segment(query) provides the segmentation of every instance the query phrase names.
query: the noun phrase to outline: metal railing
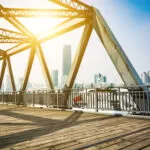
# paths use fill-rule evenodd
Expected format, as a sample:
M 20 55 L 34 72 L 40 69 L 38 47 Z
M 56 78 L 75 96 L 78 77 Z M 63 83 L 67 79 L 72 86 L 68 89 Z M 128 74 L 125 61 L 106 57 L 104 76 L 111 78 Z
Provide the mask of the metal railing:
M 43 107 L 43 106 L 47 107 L 62 108 L 71 108 L 69 109 L 76 108 L 94 110 L 98 112 L 99 111 L 114 111 L 134 113 L 139 114 L 137 113 L 143 114 L 150 115 L 150 87 L 146 87 L 147 90 L 141 90 L 140 88 L 136 88 L 126 87 L 123 88 L 119 87 L 111 89 L 110 88 L 102 89 L 73 89 L 65 91 L 65 90 L 42 91 L 38 91 L 14 92 L 1 92 L 0 95 L 0 103 L 3 104 L 15 104 L 17 105 L 22 104 L 26 105 Z

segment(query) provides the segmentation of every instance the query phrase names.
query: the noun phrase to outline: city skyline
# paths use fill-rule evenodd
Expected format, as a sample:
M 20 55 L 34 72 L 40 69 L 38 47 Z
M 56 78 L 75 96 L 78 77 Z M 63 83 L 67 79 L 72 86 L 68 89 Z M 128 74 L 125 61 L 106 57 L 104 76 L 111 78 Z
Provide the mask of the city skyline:
M 139 75 L 146 70 L 149 70 L 149 66 L 147 65 L 147 61 L 150 57 L 149 50 L 150 48 L 149 43 L 150 23 L 149 19 L 150 13 L 148 7 L 149 2 L 145 0 L 145 4 L 137 0 L 133 0 L 132 3 L 129 1 L 123 1 L 115 0 L 117 1 L 105 0 L 98 1 L 100 0 L 91 1 L 93 0 L 88 0 L 87 3 L 95 6 L 99 8 L 117 38 L 137 71 Z M 107 54 L 96 35 L 94 30 L 91 37 L 86 51 L 77 76 L 77 82 L 85 83 L 93 81 L 93 74 L 97 72 L 101 72 L 107 76 L 109 82 L 121 83 L 121 80 L 115 68 Z M 62 55 L 62 49 L 64 44 L 70 44 L 72 47 L 72 58 L 73 58 L 78 45 L 77 44 L 80 39 L 79 37 L 81 36 L 83 28 L 77 30 L 60 37 L 55 40 L 46 43 L 42 45 L 43 47 L 45 56 L 50 70 L 57 68 L 62 75 L 61 69 L 62 70 L 61 66 L 62 58 L 61 53 Z M 12 64 L 15 71 L 13 75 L 23 77 L 23 73 L 25 69 L 18 65 L 22 64 L 26 64 L 26 60 L 28 55 L 28 51 L 23 54 L 17 54 L 19 55 L 12 58 Z M 11 2 L 7 0 L 1 0 L 2 5 L 7 6 L 12 6 L 17 7 L 21 6 L 28 7 L 51 7 L 51 3 L 45 0 L 41 5 L 40 0 L 36 1 L 36 6 L 34 6 L 34 0 L 31 1 L 30 6 L 26 3 L 15 0 Z M 34 82 L 41 81 L 39 82 L 45 83 L 44 79 L 43 79 L 41 70 L 39 66 L 38 66 L 36 61 L 33 66 L 33 71 L 31 72 L 30 79 Z M 23 23 L 26 24 L 28 28 L 33 28 L 33 26 L 29 27 L 32 22 L 31 20 L 27 21 L 22 19 Z M 1 21 L 3 26 L 9 26 L 5 22 Z M 34 23 L 38 23 L 38 19 L 34 19 Z M 20 64 L 19 64 L 16 63 L 21 57 Z M 50 25 L 50 22 L 47 22 L 48 26 Z M 148 9 L 144 10 L 143 11 L 143 7 Z M 140 20 L 140 24 L 136 23 Z M 4 45 L 4 49 L 8 49 L 5 47 Z M 57 44 L 59 40 L 59 45 Z M 134 7 L 134 11 L 132 10 Z M 52 53 L 52 57 L 50 57 Z M 44 25 L 44 18 L 43 23 Z M 136 3 L 139 2 L 139 4 Z M 74 37 L 77 36 L 77 38 Z

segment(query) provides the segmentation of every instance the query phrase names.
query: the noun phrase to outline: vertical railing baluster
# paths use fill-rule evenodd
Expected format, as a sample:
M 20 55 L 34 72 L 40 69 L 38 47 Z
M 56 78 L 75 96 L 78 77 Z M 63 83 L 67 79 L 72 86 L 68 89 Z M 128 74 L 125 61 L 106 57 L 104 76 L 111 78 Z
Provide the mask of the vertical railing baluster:
M 97 94 L 97 89 L 95 89 L 95 100 L 96 112 L 98 112 L 98 94 L 97 96 L 98 92 Z
M 146 113 L 145 104 L 145 95 L 144 91 L 142 91 L 143 95 L 143 102 L 142 103 L 143 107 L 142 105 L 144 113 Z
M 15 90 L 15 106 L 17 103 L 17 94 Z
M 106 102 L 107 104 L 106 97 L 106 92 L 104 90 L 104 106 L 105 108 L 103 109 L 107 110 L 107 109 Z
M 147 108 L 148 106 L 147 113 L 149 113 L 150 116 L 150 98 L 149 100 L 150 95 L 147 87 L 147 101 L 148 105 Z
M 35 105 L 35 100 L 34 102 L 35 98 L 35 92 L 33 90 L 32 95 L 32 102 L 33 108 Z
M 139 104 L 141 107 L 141 95 L 140 91 L 137 92 L 139 93 L 138 96 L 139 94 L 138 98 Z M 142 106 L 140 109 L 140 113 L 142 111 L 141 108 L 142 110 Z
M 4 92 L 2 92 L 2 102 L 4 105 Z
M 57 108 L 59 108 L 59 91 L 57 89 Z

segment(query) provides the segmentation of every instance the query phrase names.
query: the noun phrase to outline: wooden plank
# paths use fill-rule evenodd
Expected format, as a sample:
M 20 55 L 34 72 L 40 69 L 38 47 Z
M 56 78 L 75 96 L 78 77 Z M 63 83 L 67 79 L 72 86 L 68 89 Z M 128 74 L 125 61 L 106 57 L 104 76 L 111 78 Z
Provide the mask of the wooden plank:
M 148 146 L 147 146 L 141 149 L 144 150 L 150 150 L 150 145 Z
M 93 149 L 97 148 L 101 149 L 108 148 L 112 149 L 114 148 L 116 149 L 128 147 L 135 148 L 135 144 L 138 143 L 138 147 L 144 148 L 148 147 L 147 143 L 150 142 L 146 140 L 150 137 L 150 129 L 147 128 L 150 126 L 149 120 L 144 119 L 140 119 L 121 117 L 114 117 L 97 114 L 81 113 L 78 119 L 73 116 L 77 114 L 75 112 L 61 111 L 52 110 L 35 108 L 21 107 L 8 106 L 0 105 L 1 118 L 0 123 L 0 147 L 3 149 L 10 149 L 10 148 L 23 150 L 28 149 L 36 150 L 39 149 L 64 149 L 68 150 L 82 147 L 87 145 L 96 143 L 100 141 L 104 141 L 118 136 L 119 138 L 111 141 L 105 142 L 101 144 L 89 147 L 89 149 Z M 119 136 L 127 133 L 131 133 L 131 135 L 120 137 Z M 141 130 L 140 132 L 133 132 L 138 130 Z M 142 131 L 141 129 L 146 129 Z
M 141 141 L 130 146 L 123 148 L 126 149 L 134 150 L 137 149 L 141 149 L 145 147 L 150 145 L 150 139 L 146 139 L 146 140 Z
M 35 145 L 35 149 L 37 148 L 36 145 L 44 144 L 45 146 L 51 146 L 52 144 L 54 145 L 62 143 L 63 145 L 63 142 L 67 142 L 69 138 L 69 141 L 74 140 L 76 140 L 73 138 L 84 138 L 83 135 L 83 133 L 79 130 L 78 129 L 76 130 L 80 132 L 75 132 L 73 133 L 72 131 L 70 135 L 68 134 L 66 136 L 64 134 L 66 133 L 63 133 L 59 134 L 59 139 L 57 136 L 53 135 L 50 135 L 53 137 L 51 141 L 49 137 L 47 138 L 42 139 L 44 140 L 39 139 L 37 142 L 37 140 L 33 142 L 35 143 L 39 143 L 37 144 L 32 145 L 34 144 L 32 142 L 30 146 L 34 146 Z M 100 128 L 100 125 L 98 130 L 98 127 L 97 129 L 95 132 L 93 132 L 95 127 L 96 128 L 97 127 L 93 126 L 93 129 L 89 130 L 90 131 L 85 130 L 87 131 L 83 131 L 83 129 L 80 129 L 84 132 L 89 134 L 85 136 L 89 136 L 93 135 L 94 136 L 96 134 L 99 134 L 99 133 L 97 133 L 97 130 L 101 131 L 102 131 L 104 130 Z M 110 131 L 110 132 L 114 130 L 113 127 L 110 126 L 109 128 L 112 128 L 111 130 L 109 129 L 109 131 L 106 127 L 105 130 L 106 130 L 109 132 Z M 105 131 L 104 132 L 100 132 L 100 135 L 101 134 L 105 134 Z M 128 124 L 132 126 L 132 124 L 130 123 Z M 60 141 L 60 139 L 62 139 L 63 137 L 63 140 Z M 66 132 L 68 133 L 68 130 Z M 48 142 L 48 145 L 47 144 Z

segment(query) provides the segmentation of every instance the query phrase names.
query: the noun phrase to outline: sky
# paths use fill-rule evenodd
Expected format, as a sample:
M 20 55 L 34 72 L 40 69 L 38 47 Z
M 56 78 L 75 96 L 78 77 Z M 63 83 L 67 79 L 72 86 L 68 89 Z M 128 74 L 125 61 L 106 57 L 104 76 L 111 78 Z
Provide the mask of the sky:
M 81 0 L 88 4 L 98 8 L 102 14 L 122 47 L 139 75 L 143 72 L 147 72 L 150 68 L 149 64 L 150 56 L 150 0 Z M 123 83 L 99 39 L 94 31 L 93 31 L 80 67 L 76 80 L 76 82 L 81 83 L 90 83 L 94 81 L 94 73 L 100 73 L 107 76 L 108 83 L 116 83 L 118 84 Z M 64 44 L 71 44 L 72 50 L 72 58 L 73 58 L 83 31 L 83 27 L 80 28 L 48 42 L 42 44 L 43 49 L 49 69 L 59 69 L 59 82 L 60 82 L 62 71 L 62 51 Z M 57 8 L 59 7 L 51 3 L 46 0 L 28 0 L 24 1 L 16 0 L 0 0 L 0 4 L 6 7 L 12 7 L 49 8 Z M 63 20 L 55 19 L 21 19 L 19 20 L 29 28 L 35 34 L 40 31 L 45 30 Z M 28 59 L 29 51 L 27 51 L 14 56 L 11 58 L 14 75 L 16 78 L 16 82 L 18 77 L 23 77 L 27 60 Z M 37 83 L 44 83 L 44 79 L 39 64 L 38 60 L 36 57 L 30 77 L 30 81 Z M 16 30 L 4 20 L 0 18 L 0 27 L 10 28 Z M 1 49 L 6 49 L 10 46 L 8 45 L 1 44 Z

